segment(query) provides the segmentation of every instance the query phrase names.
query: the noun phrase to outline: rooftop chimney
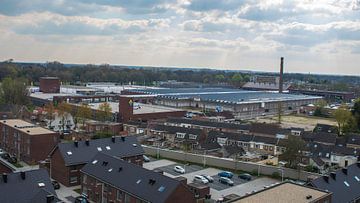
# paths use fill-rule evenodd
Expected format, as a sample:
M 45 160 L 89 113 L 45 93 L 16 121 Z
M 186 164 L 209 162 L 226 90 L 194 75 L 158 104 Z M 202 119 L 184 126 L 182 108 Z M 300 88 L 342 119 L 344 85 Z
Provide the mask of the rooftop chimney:
M 4 183 L 7 183 L 7 174 L 5 173 L 3 173 L 2 176 Z
M 74 141 L 75 148 L 76 147 L 78 147 L 78 141 Z
M 112 142 L 115 143 L 115 136 L 112 136 L 111 139 Z
M 346 175 L 347 175 L 347 168 L 342 168 L 342 172 Z
M 279 93 L 282 93 L 283 91 L 283 67 L 284 59 L 285 58 L 281 57 L 280 70 L 279 85 Z
M 85 142 L 86 146 L 89 146 L 89 141 L 88 138 Z
M 325 176 L 327 175 L 323 176 L 323 179 L 326 180 L 324 181 L 328 183 L 329 181 L 329 176 Z
M 335 172 L 331 172 L 330 175 L 332 178 L 332 179 L 336 180 L 336 173 Z
M 26 176 L 25 171 L 21 171 L 20 174 L 20 175 L 23 181 L 24 180 L 26 179 Z
M 125 137 L 123 136 L 122 135 L 121 139 L 124 143 L 125 141 Z
M 55 199 L 54 195 L 47 195 L 46 198 L 46 203 L 50 203 L 54 201 Z

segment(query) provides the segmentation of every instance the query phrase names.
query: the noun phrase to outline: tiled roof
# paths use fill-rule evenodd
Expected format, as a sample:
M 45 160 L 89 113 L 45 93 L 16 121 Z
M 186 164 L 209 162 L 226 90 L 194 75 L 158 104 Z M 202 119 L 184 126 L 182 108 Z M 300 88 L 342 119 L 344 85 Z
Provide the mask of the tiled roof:
M 134 196 L 147 202 L 161 203 L 166 201 L 175 191 L 181 184 L 181 182 L 156 172 L 149 170 L 137 165 L 106 155 L 102 153 L 98 153 L 92 160 L 93 161 L 84 166 L 80 171 L 116 188 L 126 192 Z
M 7 174 L 7 182 L 5 183 L 3 178 L 0 178 L 0 202 L 46 202 L 46 195 L 53 195 L 55 200 L 51 202 L 61 202 L 56 196 L 54 189 L 47 171 L 44 169 L 36 169 L 38 170 L 25 171 L 25 180 L 21 176 L 21 172 Z
M 78 141 L 77 147 L 74 142 L 68 143 L 59 143 L 57 147 L 60 151 L 65 162 L 65 165 L 72 165 L 83 164 L 87 163 L 100 151 L 106 154 L 122 158 L 125 157 L 130 157 L 144 154 L 144 150 L 138 142 L 136 136 L 128 136 L 124 137 L 105 138 L 93 140 L 89 140 L 89 145 L 86 144 L 86 141 Z
M 324 190 L 329 191 L 333 193 L 332 198 L 332 202 L 335 203 L 353 202 L 354 200 L 358 200 L 360 197 L 360 163 L 356 163 L 347 167 L 346 169 L 341 169 L 334 172 L 330 176 L 320 177 L 312 181 L 311 185 L 317 188 Z

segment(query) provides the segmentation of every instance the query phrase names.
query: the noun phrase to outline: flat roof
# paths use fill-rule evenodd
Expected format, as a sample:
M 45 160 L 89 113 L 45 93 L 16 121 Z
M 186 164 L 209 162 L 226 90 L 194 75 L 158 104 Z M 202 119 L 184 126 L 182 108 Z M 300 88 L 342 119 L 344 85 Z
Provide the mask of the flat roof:
M 155 113 L 172 112 L 179 111 L 183 111 L 185 110 L 168 107 L 166 107 L 157 105 L 138 103 L 137 102 L 134 106 L 133 114 L 142 114 Z M 119 103 L 115 102 L 108 102 L 112 110 L 113 113 L 118 113 L 119 111 Z M 102 103 L 104 103 L 105 102 L 102 102 L 98 103 L 91 103 L 89 104 L 91 108 L 97 110 Z
M 133 90 L 146 94 L 153 94 L 161 97 L 177 99 L 197 99 L 201 100 L 221 102 L 242 103 L 248 103 L 265 102 L 278 101 L 297 100 L 318 99 L 323 98 L 318 96 L 301 95 L 278 93 L 274 92 L 262 91 L 248 91 L 239 89 L 221 88 L 164 88 L 162 89 L 147 89 Z
M 45 134 L 56 133 L 52 131 L 42 127 L 37 126 L 31 123 L 27 122 L 23 120 L 17 119 L 8 119 L 6 120 L 1 120 L 0 122 L 7 126 L 15 128 L 18 130 L 30 135 L 34 135 Z
M 256 203 L 260 202 L 273 203 L 299 203 L 312 202 L 317 199 L 325 196 L 329 195 L 329 193 L 317 189 L 304 186 L 288 182 L 284 182 L 286 183 L 279 184 L 270 188 L 245 196 L 239 199 L 234 201 L 229 202 L 236 203 Z M 308 199 L 306 198 L 312 196 Z
M 35 92 L 37 93 L 32 93 L 31 92 L 30 97 L 46 100 L 52 101 L 53 99 L 53 97 L 58 96 L 81 96 L 78 94 L 74 94 L 58 93 L 49 93 Z

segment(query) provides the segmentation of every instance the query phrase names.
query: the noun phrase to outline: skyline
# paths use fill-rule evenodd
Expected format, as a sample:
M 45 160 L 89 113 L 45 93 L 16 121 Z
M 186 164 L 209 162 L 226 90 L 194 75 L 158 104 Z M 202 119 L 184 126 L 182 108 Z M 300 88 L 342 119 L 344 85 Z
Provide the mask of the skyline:
M 250 0 L 244 1 L 228 0 L 224 1 L 206 0 L 156 0 L 108 1 L 94 0 L 89 1 L 79 0 L 75 1 L 63 0 L 52 1 L 2 0 L 0 11 L 0 42 L 3 46 L 0 50 L 1 60 L 12 58 L 16 61 L 30 62 L 35 61 L 59 61 L 63 63 L 96 64 L 123 64 L 131 66 L 177 67 L 209 68 L 223 70 L 244 70 L 274 72 L 278 71 L 280 57 L 285 56 L 285 72 L 330 74 L 359 75 L 360 49 L 360 0 L 321 1 L 256 1 Z

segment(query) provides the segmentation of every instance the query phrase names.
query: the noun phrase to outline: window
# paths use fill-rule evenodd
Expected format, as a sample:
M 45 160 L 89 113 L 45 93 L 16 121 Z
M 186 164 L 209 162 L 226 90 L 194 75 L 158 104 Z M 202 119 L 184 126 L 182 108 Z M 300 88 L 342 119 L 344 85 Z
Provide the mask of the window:
M 197 137 L 197 135 L 189 134 L 189 139 L 191 139 L 195 140 Z
M 344 181 L 344 184 L 348 187 L 350 187 L 349 183 L 346 181 Z
M 125 194 L 125 198 L 124 202 L 126 203 L 130 203 L 130 196 L 127 194 Z
M 86 184 L 87 180 L 87 175 L 84 174 L 83 177 L 83 183 Z
M 123 197 L 123 192 L 119 190 L 117 190 L 116 196 L 116 200 L 120 200 L 121 201 Z
M 77 183 L 78 181 L 78 177 L 77 176 L 73 176 L 71 177 L 70 178 L 70 183 Z
M 104 185 L 104 192 L 110 192 L 111 191 L 111 187 L 109 185 L 105 184 Z
M 185 137 L 185 133 L 176 133 L 176 137 L 179 138 L 183 139 Z

